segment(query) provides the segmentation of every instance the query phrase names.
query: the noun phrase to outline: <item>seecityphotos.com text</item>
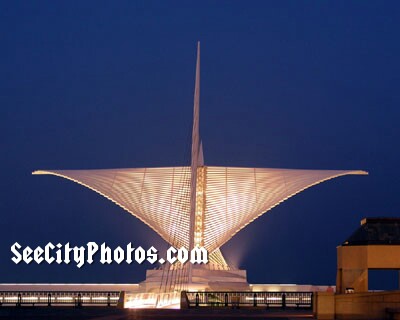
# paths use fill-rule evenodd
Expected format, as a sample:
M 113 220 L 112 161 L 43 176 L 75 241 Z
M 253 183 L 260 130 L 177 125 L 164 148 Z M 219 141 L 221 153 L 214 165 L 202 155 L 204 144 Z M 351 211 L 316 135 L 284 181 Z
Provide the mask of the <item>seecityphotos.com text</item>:
M 89 242 L 84 246 L 70 246 L 70 243 L 63 244 L 59 243 L 55 245 L 49 241 L 44 247 L 38 246 L 32 249 L 29 245 L 24 247 L 17 242 L 10 246 L 12 255 L 11 259 L 15 264 L 24 263 L 29 264 L 34 263 L 39 264 L 43 263 L 52 264 L 66 264 L 75 263 L 79 269 L 86 264 L 91 264 L 96 260 L 103 264 L 110 264 L 115 263 L 119 264 L 124 263 L 130 264 L 135 263 L 141 264 L 146 261 L 151 264 L 157 263 L 162 264 L 167 262 L 171 264 L 179 263 L 183 265 L 188 262 L 194 264 L 208 264 L 208 251 L 203 247 L 196 247 L 189 251 L 185 247 L 177 248 L 172 246 L 168 248 L 164 257 L 159 257 L 159 251 L 153 246 L 146 250 L 140 246 L 135 248 L 130 242 L 125 246 L 118 246 L 115 248 L 110 248 L 105 242 L 100 245 L 94 242 Z

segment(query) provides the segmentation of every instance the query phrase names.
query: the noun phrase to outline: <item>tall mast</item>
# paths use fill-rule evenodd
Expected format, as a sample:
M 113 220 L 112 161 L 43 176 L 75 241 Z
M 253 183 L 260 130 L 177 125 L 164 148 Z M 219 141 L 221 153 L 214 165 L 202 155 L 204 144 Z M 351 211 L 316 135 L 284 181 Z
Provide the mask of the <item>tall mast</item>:
M 196 203 L 197 174 L 197 169 L 199 165 L 200 135 L 199 137 L 199 115 L 200 93 L 200 41 L 197 44 L 197 51 L 196 74 L 195 81 L 194 104 L 192 136 L 191 163 L 191 177 L 190 210 L 190 217 L 189 240 L 189 251 L 194 248 L 194 235 L 195 225 Z M 192 265 L 193 264 L 189 263 L 189 283 L 193 282 L 192 281 Z

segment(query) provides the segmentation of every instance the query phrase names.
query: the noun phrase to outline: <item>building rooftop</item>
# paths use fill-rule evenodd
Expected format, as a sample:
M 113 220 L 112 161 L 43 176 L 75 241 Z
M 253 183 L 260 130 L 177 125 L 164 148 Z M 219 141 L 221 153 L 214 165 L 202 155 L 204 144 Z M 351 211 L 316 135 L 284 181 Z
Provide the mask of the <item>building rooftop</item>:
M 364 245 L 400 245 L 400 218 L 365 218 L 361 220 L 361 226 L 342 244 L 347 246 Z

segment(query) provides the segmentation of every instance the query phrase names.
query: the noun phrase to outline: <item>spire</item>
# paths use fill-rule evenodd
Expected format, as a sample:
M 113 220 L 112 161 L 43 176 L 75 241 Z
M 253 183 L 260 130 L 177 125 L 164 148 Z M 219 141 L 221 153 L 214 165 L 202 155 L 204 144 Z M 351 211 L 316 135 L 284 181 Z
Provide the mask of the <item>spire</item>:
M 189 244 L 191 250 L 194 244 L 193 235 L 194 229 L 194 220 L 196 200 L 196 191 L 197 169 L 199 165 L 200 134 L 199 133 L 199 115 L 200 93 L 200 41 L 197 44 L 197 52 L 196 73 L 195 80 L 194 103 L 192 137 L 191 160 L 191 192 L 190 215 L 190 234 L 189 232 L 190 239 Z
M 197 52 L 196 73 L 195 80 L 194 103 L 193 121 L 192 136 L 192 142 L 191 161 L 191 165 L 192 169 L 197 168 L 198 164 L 200 144 L 199 122 L 199 118 L 200 110 L 199 111 L 200 103 L 200 41 L 197 44 Z
M 199 165 L 199 150 L 200 146 L 199 125 L 199 115 L 200 93 L 200 41 L 197 44 L 197 52 L 196 73 L 195 80 L 194 103 L 193 119 L 192 138 L 191 163 L 191 178 L 190 201 L 190 206 L 189 219 L 190 223 L 189 232 L 189 250 L 193 250 L 194 246 L 195 215 L 196 207 L 196 200 L 197 178 L 197 169 Z M 192 281 L 192 267 L 190 263 L 189 268 L 189 283 L 193 282 Z

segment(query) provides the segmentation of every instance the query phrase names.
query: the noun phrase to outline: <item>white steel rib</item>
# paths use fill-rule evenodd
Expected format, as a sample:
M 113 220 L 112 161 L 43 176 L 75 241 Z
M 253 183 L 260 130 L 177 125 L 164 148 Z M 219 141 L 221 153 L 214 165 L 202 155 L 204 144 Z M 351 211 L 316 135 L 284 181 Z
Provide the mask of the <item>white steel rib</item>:
M 205 171 L 205 184 L 203 230 L 203 245 L 210 253 L 219 248 L 243 228 L 258 217 L 292 196 L 318 183 L 344 175 L 368 174 L 362 171 L 318 170 L 276 169 L 268 168 L 249 168 L 207 166 L 198 168 Z M 184 246 L 189 248 L 190 212 L 190 167 L 167 167 L 163 168 L 85 170 L 56 170 L 36 171 L 32 174 L 47 174 L 59 176 L 78 183 L 95 191 L 118 205 L 148 225 L 170 244 L 179 247 Z

